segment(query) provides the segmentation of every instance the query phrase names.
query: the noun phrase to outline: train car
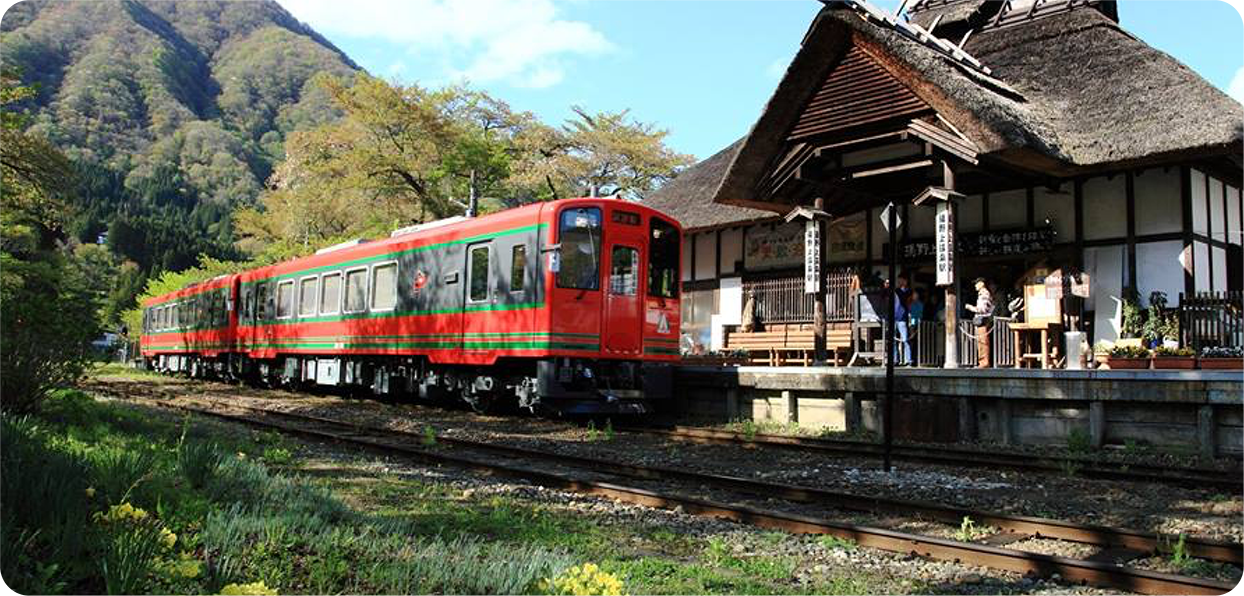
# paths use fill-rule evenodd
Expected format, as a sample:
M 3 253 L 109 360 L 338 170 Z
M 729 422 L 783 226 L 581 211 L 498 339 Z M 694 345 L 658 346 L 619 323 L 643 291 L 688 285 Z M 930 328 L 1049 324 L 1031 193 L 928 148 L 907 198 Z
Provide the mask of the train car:
M 239 275 L 223 275 L 204 282 L 191 284 L 180 290 L 145 301 L 140 344 L 141 353 L 152 369 L 168 372 L 184 372 L 193 376 L 219 375 L 228 371 L 228 364 L 236 351 L 237 314 L 234 307 L 237 297 Z
M 320 250 L 314 255 L 241 273 L 236 278 L 236 308 L 233 330 L 234 352 L 200 369 L 271 383 L 345 387 L 381 395 L 402 395 L 425 399 L 460 397 L 479 410 L 503 403 L 564 413 L 645 413 L 670 396 L 672 389 L 672 362 L 678 359 L 681 230 L 674 220 L 640 204 L 609 198 L 584 198 L 535 204 L 477 218 L 453 218 L 396 231 L 387 240 L 352 242 Z

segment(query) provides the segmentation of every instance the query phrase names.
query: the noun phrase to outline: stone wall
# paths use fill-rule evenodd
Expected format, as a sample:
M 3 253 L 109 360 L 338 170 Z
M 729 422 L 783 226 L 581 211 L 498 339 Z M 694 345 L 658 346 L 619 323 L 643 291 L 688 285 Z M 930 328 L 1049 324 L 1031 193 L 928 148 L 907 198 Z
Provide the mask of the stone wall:
M 1244 432 L 1244 413 L 1241 406 L 1244 377 L 1238 372 L 1198 371 L 1093 371 L 939 370 L 900 370 L 896 376 L 896 392 L 905 399 L 896 400 L 895 422 L 904 421 L 909 428 L 895 428 L 896 437 L 937 434 L 944 440 L 990 441 L 1003 444 L 1062 445 L 1072 438 L 1086 440 L 1093 446 L 1134 444 L 1207 455 L 1241 455 Z M 881 427 L 877 396 L 884 391 L 884 373 L 880 368 L 806 369 L 755 367 L 682 367 L 676 377 L 681 398 L 680 413 L 688 419 L 709 422 L 747 420 L 792 423 L 816 429 L 875 432 Z M 919 428 L 932 419 L 956 428 Z

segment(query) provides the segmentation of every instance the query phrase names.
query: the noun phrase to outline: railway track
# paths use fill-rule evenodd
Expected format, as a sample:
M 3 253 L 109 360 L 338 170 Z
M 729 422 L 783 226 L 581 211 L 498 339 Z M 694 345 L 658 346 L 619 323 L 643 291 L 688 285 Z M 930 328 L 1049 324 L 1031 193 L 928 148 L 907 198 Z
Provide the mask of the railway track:
M 446 464 L 524 479 L 542 485 L 649 506 L 670 509 L 677 507 L 688 513 L 717 517 L 799 533 L 831 534 L 869 547 L 1038 576 L 1060 575 L 1064 580 L 1145 593 L 1222 594 L 1233 588 L 1230 583 L 1130 568 L 1113 562 L 1165 551 L 1171 541 L 1161 536 L 1127 530 L 970 510 L 914 501 L 885 499 L 659 467 L 634 465 L 554 452 L 436 436 L 436 444 L 455 447 L 453 454 L 425 444 L 427 437 L 416 433 L 374 427 L 288 411 L 207 400 L 209 408 L 163 403 L 167 407 L 275 429 L 316 439 L 339 441 L 388 452 L 395 452 L 429 463 Z M 1001 532 L 977 542 L 963 542 L 711 500 L 616 483 L 614 478 L 699 484 L 725 490 L 851 510 L 915 515 L 956 523 L 966 515 L 982 524 L 1002 528 Z M 1091 558 L 1077 559 L 1007 549 L 1003 545 L 1036 536 L 1100 545 L 1105 550 Z M 1195 557 L 1241 564 L 1241 545 L 1209 541 L 1185 540 L 1184 549 Z M 464 451 L 483 452 L 490 457 L 467 456 Z M 534 460 L 541 469 L 520 465 Z M 224 409 L 239 410 L 247 413 L 230 413 Z M 565 471 L 548 471 L 559 466 Z
M 1200 468 L 1171 468 L 1153 464 L 1108 462 L 1084 458 L 986 452 L 952 447 L 893 445 L 891 454 L 895 459 L 925 463 L 1072 474 L 1090 478 L 1154 482 L 1199 488 L 1209 487 L 1238 492 L 1244 487 L 1244 478 L 1240 474 Z M 618 429 L 626 432 L 653 435 L 691 442 L 777 448 L 855 456 L 882 457 L 884 446 L 870 441 L 800 437 L 764 434 L 750 434 L 728 431 L 677 426 L 670 428 L 628 427 Z

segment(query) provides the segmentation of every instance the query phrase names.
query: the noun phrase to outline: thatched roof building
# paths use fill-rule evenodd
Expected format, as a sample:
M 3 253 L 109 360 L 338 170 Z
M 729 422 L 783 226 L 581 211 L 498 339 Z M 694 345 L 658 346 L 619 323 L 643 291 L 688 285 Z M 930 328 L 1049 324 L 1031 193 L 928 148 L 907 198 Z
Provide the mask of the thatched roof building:
M 923 0 L 913 5 L 907 17 L 955 45 L 968 33 L 963 50 L 986 68 L 971 68 L 885 22 L 880 22 L 851 2 L 830 2 L 815 18 L 797 54 L 749 135 L 683 174 L 651 199 L 670 211 L 691 216 L 685 226 L 718 225 L 727 217 L 748 215 L 732 212 L 701 213 L 699 208 L 713 202 L 779 211 L 808 196 L 768 180 L 814 138 L 829 139 L 848 129 L 865 130 L 871 123 L 903 113 L 926 121 L 959 140 L 981 168 L 1005 169 L 1035 178 L 1066 178 L 1133 167 L 1199 159 L 1217 159 L 1225 169 L 1238 169 L 1244 134 L 1244 108 L 1183 64 L 1121 29 L 1113 1 L 1008 2 L 973 0 Z M 866 82 L 882 90 L 865 97 L 834 96 L 829 89 L 863 58 L 879 67 Z

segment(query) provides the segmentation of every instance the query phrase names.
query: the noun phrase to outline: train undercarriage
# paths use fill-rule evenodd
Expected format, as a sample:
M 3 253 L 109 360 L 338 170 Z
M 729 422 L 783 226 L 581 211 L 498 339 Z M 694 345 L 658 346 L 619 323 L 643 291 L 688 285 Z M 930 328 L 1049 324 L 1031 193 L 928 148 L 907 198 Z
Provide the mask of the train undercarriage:
M 147 367 L 159 372 L 184 374 L 193 378 L 215 379 L 271 387 L 339 392 L 352 395 L 380 397 L 400 401 L 443 403 L 460 400 L 478 412 L 517 410 L 550 415 L 645 414 L 653 412 L 673 396 L 672 368 L 669 364 L 616 360 L 571 358 L 503 359 L 488 367 L 433 364 L 423 357 L 290 355 L 269 359 L 253 359 L 246 355 L 230 353 L 208 358 L 197 354 L 164 354 L 146 360 Z

